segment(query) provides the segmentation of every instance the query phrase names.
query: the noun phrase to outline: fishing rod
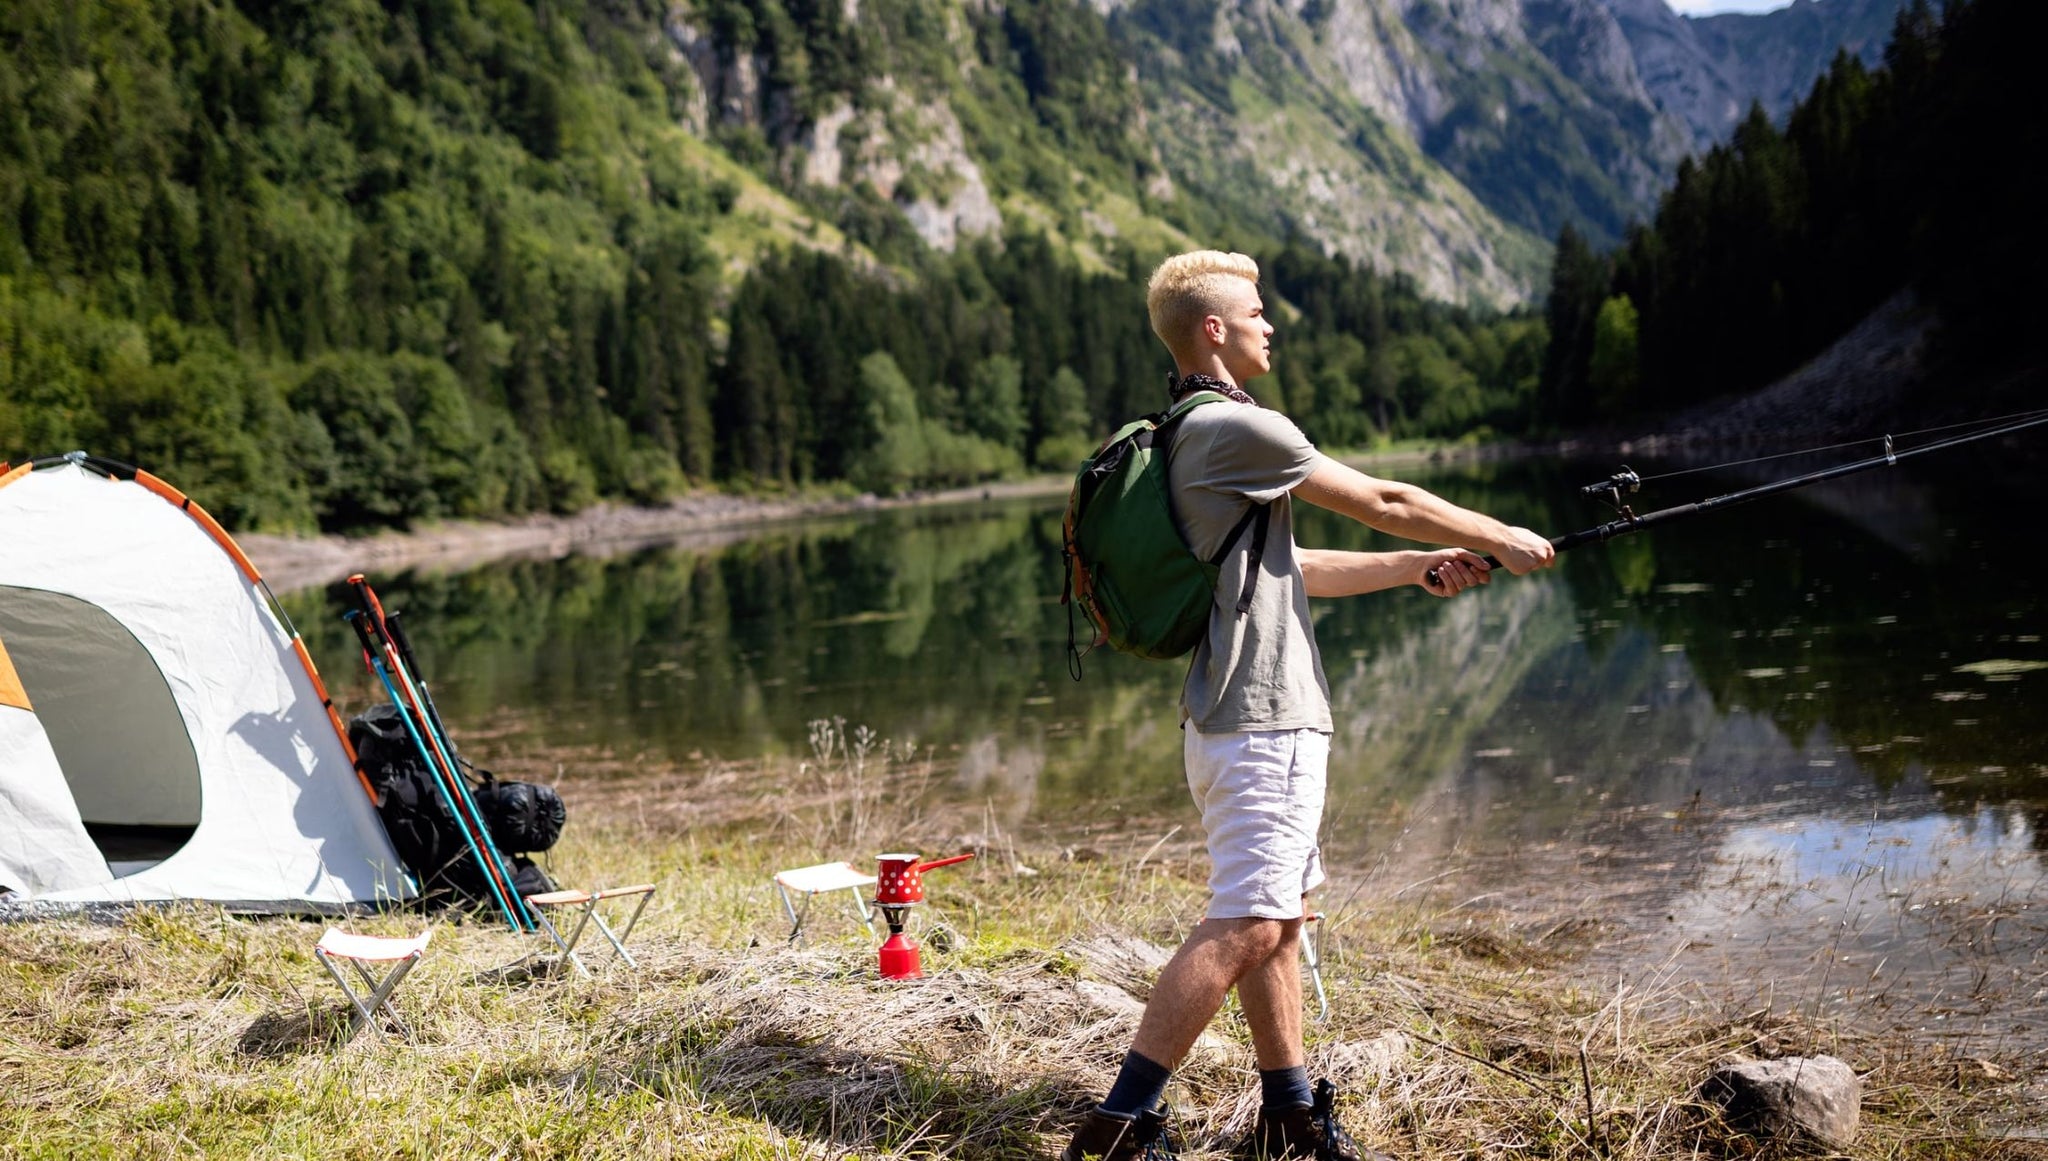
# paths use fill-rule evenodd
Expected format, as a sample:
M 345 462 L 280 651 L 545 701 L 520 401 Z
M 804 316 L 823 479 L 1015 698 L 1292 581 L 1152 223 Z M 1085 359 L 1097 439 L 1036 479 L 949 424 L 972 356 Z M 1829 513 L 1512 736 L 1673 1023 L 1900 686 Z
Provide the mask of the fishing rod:
M 1877 468 L 1893 466 L 1907 458 L 2048 424 L 2048 414 L 1986 430 L 1942 440 L 1911 449 L 1895 450 L 1891 435 L 1883 436 L 1884 454 L 1692 502 L 1637 515 L 1623 498 L 1638 491 L 1643 480 L 1626 466 L 1605 480 L 1580 488 L 1581 494 L 1605 500 L 1620 512 L 1619 519 L 1550 539 L 1557 553 L 1639 532 L 1654 526 L 1700 515 L 1720 509 Z M 1425 576 L 1432 588 L 1441 583 L 1434 567 Z M 1483 558 L 1490 568 L 1499 568 L 1502 562 L 1490 553 Z

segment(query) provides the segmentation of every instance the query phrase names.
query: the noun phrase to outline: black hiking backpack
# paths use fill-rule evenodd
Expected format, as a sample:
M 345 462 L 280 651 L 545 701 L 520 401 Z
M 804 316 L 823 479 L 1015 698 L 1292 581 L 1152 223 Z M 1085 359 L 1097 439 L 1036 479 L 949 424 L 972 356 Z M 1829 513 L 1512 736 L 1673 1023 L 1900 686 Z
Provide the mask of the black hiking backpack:
M 347 729 L 359 766 L 378 796 L 378 814 L 398 856 L 419 883 L 421 895 L 429 900 L 452 893 L 466 900 L 490 902 L 492 888 L 448 806 L 446 794 L 426 762 L 398 710 L 388 703 L 370 708 L 350 721 Z M 464 775 L 464 783 L 500 856 L 502 874 L 522 896 L 554 889 L 545 872 L 524 855 L 548 849 L 558 838 L 566 819 L 566 808 L 552 787 L 500 779 L 463 761 L 459 766 L 482 776 L 477 782 Z

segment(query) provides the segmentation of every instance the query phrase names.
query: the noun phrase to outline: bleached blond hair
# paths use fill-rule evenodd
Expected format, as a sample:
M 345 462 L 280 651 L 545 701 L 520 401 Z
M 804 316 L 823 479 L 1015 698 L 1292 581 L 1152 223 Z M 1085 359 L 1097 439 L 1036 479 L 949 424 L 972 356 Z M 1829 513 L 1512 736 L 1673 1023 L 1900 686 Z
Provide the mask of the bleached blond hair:
M 1227 304 L 1227 289 L 1236 278 L 1257 284 L 1260 270 L 1256 261 L 1245 254 L 1212 250 L 1184 252 L 1164 260 L 1151 276 L 1147 291 L 1148 316 L 1152 330 L 1176 354 L 1194 335 L 1205 317 L 1221 313 Z

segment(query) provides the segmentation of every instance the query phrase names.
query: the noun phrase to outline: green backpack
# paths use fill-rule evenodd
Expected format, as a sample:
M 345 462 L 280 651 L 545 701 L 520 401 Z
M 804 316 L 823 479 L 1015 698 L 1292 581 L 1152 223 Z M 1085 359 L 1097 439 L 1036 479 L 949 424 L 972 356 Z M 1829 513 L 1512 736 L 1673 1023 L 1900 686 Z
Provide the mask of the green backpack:
M 1119 651 L 1150 659 L 1172 659 L 1192 651 L 1206 633 L 1222 563 L 1248 526 L 1255 528 L 1245 585 L 1235 608 L 1240 617 L 1250 609 L 1270 521 L 1271 505 L 1252 505 L 1212 559 L 1200 559 L 1185 542 L 1174 519 L 1170 495 L 1168 456 L 1179 422 L 1197 406 L 1227 400 L 1223 394 L 1195 391 L 1165 411 L 1139 418 L 1118 429 L 1082 467 L 1073 485 L 1064 523 L 1062 603 L 1068 606 L 1068 650 L 1070 674 L 1079 681 L 1082 652 L 1075 643 L 1073 609 L 1077 604 L 1097 629 L 1089 649 L 1105 643 Z

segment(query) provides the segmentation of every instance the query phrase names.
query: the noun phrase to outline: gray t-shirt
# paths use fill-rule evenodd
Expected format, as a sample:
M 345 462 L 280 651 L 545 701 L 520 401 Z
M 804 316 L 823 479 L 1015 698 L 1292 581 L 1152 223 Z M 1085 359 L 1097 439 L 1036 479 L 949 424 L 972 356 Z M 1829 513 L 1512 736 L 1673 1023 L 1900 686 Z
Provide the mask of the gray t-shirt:
M 1272 503 L 1272 516 L 1252 606 L 1243 617 L 1236 612 L 1254 535 L 1248 526 L 1223 562 L 1206 638 L 1197 647 L 1183 691 L 1183 715 L 1202 733 L 1295 729 L 1332 730 L 1329 696 L 1313 631 L 1304 581 L 1295 557 L 1289 492 L 1314 472 L 1324 459 L 1293 422 L 1277 412 L 1231 401 L 1199 405 L 1182 421 L 1170 452 L 1170 479 L 1175 518 L 1190 547 L 1205 560 L 1214 556 L 1251 503 Z

